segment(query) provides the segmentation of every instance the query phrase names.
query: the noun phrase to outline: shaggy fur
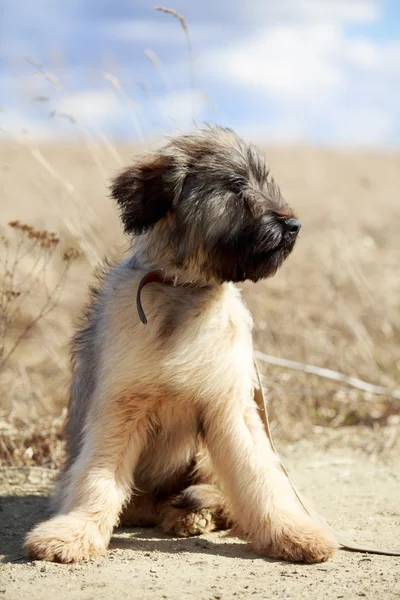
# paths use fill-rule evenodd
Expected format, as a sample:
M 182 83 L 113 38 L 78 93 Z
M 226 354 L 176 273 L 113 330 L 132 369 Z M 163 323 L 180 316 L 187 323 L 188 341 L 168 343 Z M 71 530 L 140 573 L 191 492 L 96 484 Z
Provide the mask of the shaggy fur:
M 251 332 L 252 320 L 232 282 L 261 279 L 272 276 L 292 250 L 300 226 L 270 176 L 260 155 L 228 129 L 213 127 L 171 140 L 163 149 L 140 158 L 115 179 L 111 192 L 119 206 L 125 231 L 132 235 L 132 257 L 107 271 L 91 300 L 82 329 L 76 335 L 73 346 L 74 369 L 67 428 L 67 461 L 57 485 L 53 501 L 55 516 L 32 529 L 25 541 L 27 555 L 36 558 L 71 563 L 106 551 L 114 525 L 158 525 L 172 535 L 187 536 L 233 525 L 259 553 L 288 560 L 312 562 L 327 560 L 336 546 L 329 534 L 307 516 L 296 499 L 266 436 L 254 399 L 255 378 Z M 151 283 L 143 288 L 142 301 L 149 325 L 140 323 L 135 303 L 139 282 L 146 273 L 157 269 L 176 282 L 176 286 Z

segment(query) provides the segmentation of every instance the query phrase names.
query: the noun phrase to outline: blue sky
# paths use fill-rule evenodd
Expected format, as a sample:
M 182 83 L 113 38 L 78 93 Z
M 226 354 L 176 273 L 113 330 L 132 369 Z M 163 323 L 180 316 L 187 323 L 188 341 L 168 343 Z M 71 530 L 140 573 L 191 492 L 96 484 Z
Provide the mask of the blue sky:
M 190 66 L 184 33 L 174 17 L 152 10 L 156 3 L 148 0 L 34 0 L 0 0 L 0 125 L 3 136 L 18 136 L 23 128 L 32 139 L 76 135 L 79 130 L 101 137 L 122 138 L 134 141 L 192 127 L 194 103 L 197 123 L 208 120 L 233 127 L 247 137 L 267 143 L 306 143 L 347 146 L 400 147 L 400 1 L 393 0 L 205 0 L 201 2 L 176 0 L 170 5 L 186 17 L 193 45 L 195 89 L 190 84 Z M 27 62 L 25 56 L 42 65 L 42 70 Z

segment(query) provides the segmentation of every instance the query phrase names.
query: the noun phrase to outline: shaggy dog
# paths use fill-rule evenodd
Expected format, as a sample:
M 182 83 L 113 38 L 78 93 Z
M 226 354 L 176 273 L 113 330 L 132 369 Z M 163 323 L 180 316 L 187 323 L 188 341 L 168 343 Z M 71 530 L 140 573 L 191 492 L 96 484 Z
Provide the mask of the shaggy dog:
M 309 517 L 298 502 L 266 435 L 253 394 L 257 383 L 253 359 L 252 320 L 233 282 L 256 281 L 272 276 L 292 251 L 300 226 L 268 172 L 262 156 L 228 129 L 211 126 L 194 134 L 177 137 L 158 150 L 140 158 L 115 178 L 111 192 L 118 204 L 125 230 L 132 236 L 132 256 L 105 273 L 89 304 L 83 325 L 73 343 L 73 375 L 67 427 L 67 460 L 53 497 L 54 516 L 34 528 L 26 537 L 25 550 L 32 558 L 66 562 L 78 561 L 105 552 L 115 525 L 158 525 L 172 535 L 187 536 L 233 526 L 259 553 L 292 561 L 318 562 L 326 560 L 337 546 L 328 531 Z

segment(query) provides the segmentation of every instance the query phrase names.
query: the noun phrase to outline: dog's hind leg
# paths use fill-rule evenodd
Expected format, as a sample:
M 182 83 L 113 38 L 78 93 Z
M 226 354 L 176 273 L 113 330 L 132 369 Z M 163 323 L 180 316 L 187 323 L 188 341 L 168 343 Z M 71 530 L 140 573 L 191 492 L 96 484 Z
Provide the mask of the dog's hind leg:
M 135 491 L 132 495 L 129 501 L 124 507 L 120 515 L 119 521 L 118 523 L 119 527 L 125 527 L 129 528 L 134 527 L 153 527 L 158 525 L 160 518 L 160 506 L 153 494 L 150 492 L 145 492 Z
M 204 533 L 218 529 L 225 529 L 229 528 L 231 524 L 223 494 L 215 485 L 209 484 L 195 484 L 188 487 L 166 504 L 162 512 L 161 527 L 164 533 L 181 537 L 187 537 Z
M 160 438 L 153 442 L 154 446 L 150 444 L 141 459 L 135 479 L 138 490 L 134 490 L 130 501 L 124 508 L 120 517 L 120 527 L 159 526 L 164 533 L 180 537 L 186 537 L 203 533 L 216 529 L 225 529 L 231 526 L 224 496 L 218 486 L 208 452 L 203 443 L 197 436 L 196 418 L 192 423 L 186 423 L 186 436 L 182 433 L 185 429 L 183 422 L 177 427 L 166 428 Z M 165 450 L 161 456 L 157 451 L 160 446 Z M 164 413 L 163 422 L 167 422 L 167 415 Z

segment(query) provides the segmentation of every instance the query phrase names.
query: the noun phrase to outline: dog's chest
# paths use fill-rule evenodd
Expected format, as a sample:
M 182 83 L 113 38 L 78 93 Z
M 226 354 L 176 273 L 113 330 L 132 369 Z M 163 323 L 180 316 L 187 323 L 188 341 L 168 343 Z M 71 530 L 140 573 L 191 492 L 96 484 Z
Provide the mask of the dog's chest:
M 226 284 L 217 290 L 207 291 L 197 293 L 190 290 L 181 291 L 180 295 L 176 289 L 168 290 L 168 299 L 164 306 L 164 320 L 160 324 L 158 333 L 160 338 L 164 335 L 166 339 L 171 341 L 171 347 L 191 342 L 198 348 L 216 343 L 222 348 L 236 344 L 251 345 L 252 317 L 240 298 L 240 291 L 231 284 Z
M 227 284 L 210 296 L 187 297 L 180 301 L 178 310 L 176 305 L 169 304 L 170 317 L 176 320 L 176 324 L 169 323 L 170 329 L 162 345 L 163 349 L 161 364 L 175 385 L 181 389 L 191 388 L 206 395 L 212 390 L 214 394 L 222 389 L 236 385 L 246 385 L 253 376 L 253 355 L 251 331 L 252 325 L 251 316 L 241 300 L 239 291 L 233 285 Z M 167 312 L 166 319 L 170 318 Z

